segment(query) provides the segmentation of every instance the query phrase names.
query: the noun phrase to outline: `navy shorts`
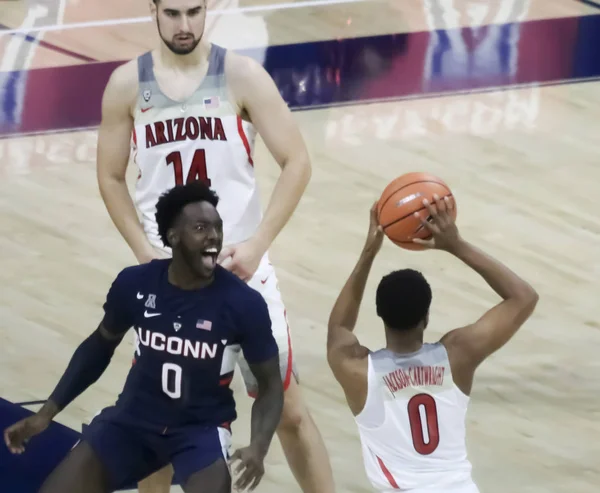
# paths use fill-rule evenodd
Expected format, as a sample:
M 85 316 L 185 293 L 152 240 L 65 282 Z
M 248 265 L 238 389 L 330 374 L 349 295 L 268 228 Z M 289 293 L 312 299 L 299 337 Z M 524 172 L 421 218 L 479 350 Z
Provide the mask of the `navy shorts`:
M 82 439 L 88 442 L 108 472 L 112 488 L 116 490 L 135 484 L 170 463 L 174 466 L 176 482 L 183 485 L 192 474 L 209 466 L 220 459 L 228 460 L 231 443 L 231 432 L 223 427 L 191 425 L 159 431 L 143 424 L 130 422 L 115 416 L 108 408 L 94 418 L 82 433 Z

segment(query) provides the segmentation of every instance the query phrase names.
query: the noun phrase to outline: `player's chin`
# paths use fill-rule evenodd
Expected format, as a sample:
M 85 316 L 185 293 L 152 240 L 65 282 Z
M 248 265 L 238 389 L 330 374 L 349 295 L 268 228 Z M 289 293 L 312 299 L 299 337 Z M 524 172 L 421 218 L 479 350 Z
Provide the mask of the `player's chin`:
M 188 39 L 180 40 L 174 40 L 171 44 L 171 48 L 173 52 L 179 55 L 186 55 L 194 51 L 197 44 L 196 40 L 193 37 Z

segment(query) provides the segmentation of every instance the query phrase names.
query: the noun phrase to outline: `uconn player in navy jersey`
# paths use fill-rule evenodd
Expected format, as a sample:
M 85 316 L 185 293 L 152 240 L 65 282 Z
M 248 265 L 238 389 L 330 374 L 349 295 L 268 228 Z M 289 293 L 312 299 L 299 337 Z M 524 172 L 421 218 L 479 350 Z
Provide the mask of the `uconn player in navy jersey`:
M 99 378 L 108 366 L 115 349 L 129 328 L 133 327 L 138 336 L 135 360 L 116 404 L 103 410 L 85 430 L 81 441 L 47 479 L 41 489 L 42 493 L 106 493 L 142 479 L 171 462 L 185 492 L 220 493 L 230 492 L 232 483 L 228 466 L 229 424 L 236 418 L 235 403 L 229 386 L 238 348 L 242 350 L 258 383 L 258 394 L 252 410 L 251 444 L 232 455 L 231 461 L 240 460 L 243 472 L 235 484 L 238 488 L 256 487 L 264 472 L 263 461 L 279 422 L 283 405 L 283 387 L 279 372 L 279 357 L 266 304 L 261 295 L 216 262 L 222 243 L 222 221 L 216 209 L 218 200 L 215 194 L 200 182 L 174 188 L 160 198 L 156 208 L 159 234 L 173 252 L 172 259 L 157 260 L 121 271 L 110 288 L 104 307 L 105 315 L 97 330 L 80 345 L 53 393 L 38 413 L 5 430 L 5 441 L 13 453 L 21 453 L 28 439 L 44 430 L 58 413 Z

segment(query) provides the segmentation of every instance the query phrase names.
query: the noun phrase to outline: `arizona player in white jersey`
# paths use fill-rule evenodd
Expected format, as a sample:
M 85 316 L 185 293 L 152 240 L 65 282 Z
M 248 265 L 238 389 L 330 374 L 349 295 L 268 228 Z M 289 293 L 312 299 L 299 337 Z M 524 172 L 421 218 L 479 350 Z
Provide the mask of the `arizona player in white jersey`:
M 206 15 L 206 0 L 154 0 L 150 5 L 161 41 L 159 47 L 123 65 L 112 74 L 104 93 L 98 141 L 98 178 L 101 194 L 112 219 L 140 263 L 171 254 L 159 240 L 154 214 L 158 196 L 175 185 L 202 179 L 220 197 L 218 211 L 224 221 L 224 246 L 219 262 L 262 294 L 268 305 L 274 335 L 280 349 L 281 372 L 286 392 L 283 414 L 277 432 L 290 467 L 304 492 L 329 493 L 334 491 L 333 477 L 326 448 L 302 398 L 292 357 L 292 349 L 285 311 L 274 270 L 269 261 L 268 248 L 292 215 L 310 179 L 311 167 L 306 146 L 290 111 L 268 73 L 255 61 L 208 42 L 203 35 Z M 258 133 L 282 170 L 263 216 L 254 170 L 254 140 Z M 166 469 L 140 484 L 141 493 L 168 492 L 173 472 Z M 132 157 L 139 170 L 134 199 L 130 196 L 125 179 L 132 141 Z M 256 382 L 244 359 L 240 357 L 239 364 L 249 395 L 255 394 Z
M 477 493 L 478 489 L 471 477 L 471 463 L 466 457 L 465 418 L 475 370 L 482 361 L 507 343 L 533 312 L 539 296 L 532 287 L 502 264 L 462 239 L 450 214 L 453 202 L 436 198 L 435 205 L 424 201 L 431 219 L 422 223 L 432 234 L 432 239 L 415 241 L 452 254 L 480 274 L 503 300 L 472 324 L 448 332 L 436 343 L 423 343 L 423 335 L 428 323 L 432 292 L 422 273 L 409 269 L 394 271 L 380 281 L 376 295 L 377 314 L 383 320 L 387 347 L 373 352 L 362 346 L 353 332 L 370 269 L 383 241 L 383 232 L 377 220 L 376 204 L 372 207 L 368 237 L 358 262 L 342 290 L 330 315 L 327 345 L 328 361 L 336 378 L 342 387 L 358 427 L 366 473 L 373 487 L 380 492 L 407 491 L 414 493 Z

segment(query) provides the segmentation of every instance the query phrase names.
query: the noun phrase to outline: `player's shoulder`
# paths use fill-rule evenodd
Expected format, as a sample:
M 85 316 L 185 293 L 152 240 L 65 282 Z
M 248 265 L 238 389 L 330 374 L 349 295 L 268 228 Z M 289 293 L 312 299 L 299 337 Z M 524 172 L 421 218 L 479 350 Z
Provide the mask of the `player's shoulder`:
M 137 285 L 141 282 L 147 282 L 150 278 L 155 276 L 168 267 L 169 259 L 155 259 L 148 263 L 133 265 L 123 268 L 117 275 L 115 281 L 125 287 Z
M 263 66 L 253 58 L 236 52 L 232 50 L 227 50 L 225 60 L 225 69 L 228 73 L 231 72 L 235 75 L 242 77 L 245 76 L 251 76 L 257 72 L 264 70 Z
M 220 265 L 216 265 L 216 275 L 220 284 L 228 289 L 227 290 L 233 294 L 252 297 L 256 295 L 261 296 L 258 292 L 252 288 L 244 281 L 236 275 Z
M 220 285 L 222 286 L 228 300 L 232 301 L 234 305 L 245 308 L 265 303 L 261 294 L 236 275 L 221 266 L 217 266 L 217 273 Z
M 111 74 L 105 89 L 104 94 L 104 98 L 117 99 L 120 101 L 135 99 L 139 88 L 137 59 L 135 59 L 118 66 Z
M 127 89 L 138 85 L 138 63 L 137 59 L 133 59 L 115 68 L 111 74 L 109 79 L 108 86 L 115 89 Z
M 228 50 L 225 59 L 225 74 L 229 85 L 236 93 L 241 92 L 253 91 L 260 88 L 267 81 L 272 79 L 261 63 L 251 57 L 237 53 L 232 50 Z

